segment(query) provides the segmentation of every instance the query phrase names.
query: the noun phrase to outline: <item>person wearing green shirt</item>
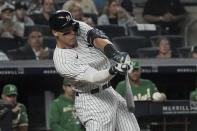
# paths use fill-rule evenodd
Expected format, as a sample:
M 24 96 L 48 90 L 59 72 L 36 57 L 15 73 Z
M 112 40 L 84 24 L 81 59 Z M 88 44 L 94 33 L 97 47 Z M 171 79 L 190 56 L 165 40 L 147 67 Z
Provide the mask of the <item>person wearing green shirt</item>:
M 158 93 L 159 95 L 159 100 L 162 101 L 165 99 L 165 94 L 163 93 L 159 93 L 159 92 L 155 84 L 151 81 L 146 79 L 142 79 L 141 76 L 141 67 L 138 61 L 136 60 L 134 60 L 132 61 L 133 69 L 132 71 L 129 71 L 129 75 L 130 83 L 131 85 L 134 98 L 135 101 L 142 101 L 149 100 L 153 100 L 153 95 L 154 93 Z M 120 82 L 119 82 L 117 86 L 116 87 L 116 91 L 124 97 L 125 96 L 126 86 L 125 80 Z M 160 97 L 161 96 L 163 97 Z
M 10 104 L 12 108 L 12 131 L 27 131 L 28 129 L 28 117 L 25 105 L 21 103 L 17 102 L 17 97 L 18 93 L 17 88 L 15 85 L 11 84 L 8 84 L 4 86 L 3 89 L 1 96 L 2 98 L 1 102 L 5 103 L 6 104 Z
M 64 78 L 63 85 L 63 89 L 64 93 L 60 95 L 59 96 L 59 97 L 54 100 L 53 101 L 50 106 L 49 113 L 49 123 L 51 130 L 52 131 L 82 131 L 84 130 L 76 114 L 76 112 L 74 106 L 74 100 L 75 94 L 74 87 L 65 79 Z
M 197 101 L 197 87 L 195 90 L 190 93 L 190 100 L 195 101 Z

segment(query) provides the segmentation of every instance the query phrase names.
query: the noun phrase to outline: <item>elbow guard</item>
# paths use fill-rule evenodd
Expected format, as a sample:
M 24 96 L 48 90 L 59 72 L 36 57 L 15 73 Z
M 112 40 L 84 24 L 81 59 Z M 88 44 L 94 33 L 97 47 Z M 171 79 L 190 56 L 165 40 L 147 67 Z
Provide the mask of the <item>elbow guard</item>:
M 105 54 L 108 58 L 113 60 L 119 63 L 124 63 L 127 58 L 130 58 L 128 54 L 129 53 L 124 52 L 120 52 L 116 50 L 112 44 L 107 44 L 104 48 L 104 52 Z
M 93 41 L 94 43 L 94 39 L 99 38 L 105 39 L 109 39 L 105 34 L 104 32 L 98 29 L 94 29 L 96 28 L 89 30 L 87 34 L 87 39 L 88 43 L 89 43 L 94 46 Z

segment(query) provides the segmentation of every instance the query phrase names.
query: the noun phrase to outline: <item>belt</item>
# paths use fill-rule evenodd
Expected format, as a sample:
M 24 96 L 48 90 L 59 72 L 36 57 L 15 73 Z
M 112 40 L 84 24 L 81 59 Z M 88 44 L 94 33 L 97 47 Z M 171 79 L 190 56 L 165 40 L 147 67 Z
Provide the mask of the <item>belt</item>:
M 93 94 L 98 93 L 100 90 L 100 88 L 96 88 L 94 89 L 93 89 L 88 93 Z M 112 85 L 109 83 L 108 83 L 102 86 L 102 90 L 104 90 Z M 79 96 L 80 93 L 84 93 L 82 92 L 76 92 L 76 96 Z

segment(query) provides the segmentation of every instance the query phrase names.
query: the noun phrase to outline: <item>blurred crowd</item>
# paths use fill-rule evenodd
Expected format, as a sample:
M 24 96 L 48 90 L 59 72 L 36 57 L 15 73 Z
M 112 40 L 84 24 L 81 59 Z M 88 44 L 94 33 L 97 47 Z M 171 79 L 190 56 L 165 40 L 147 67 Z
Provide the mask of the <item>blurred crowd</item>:
M 63 9 L 70 11 L 75 20 L 83 21 L 94 27 L 102 30 L 107 34 L 117 47 L 121 49 L 127 48 L 127 50 L 131 56 L 139 58 L 196 58 L 196 49 L 195 45 L 189 46 L 185 45 L 185 41 L 184 36 L 180 35 L 181 25 L 186 18 L 188 14 L 182 3 L 178 0 L 147 0 L 143 8 L 143 11 L 141 15 L 144 20 L 143 24 L 137 21 L 134 10 L 134 5 L 132 0 L 55 0 L 0 0 L 0 60 L 4 61 L 13 60 L 36 59 L 34 60 L 48 59 L 52 59 L 53 51 L 56 45 L 55 40 L 52 35 L 48 25 L 49 16 L 57 10 Z M 122 40 L 116 41 L 117 37 Z M 123 40 L 127 41 L 124 43 L 120 42 Z M 145 41 L 141 40 L 145 38 Z

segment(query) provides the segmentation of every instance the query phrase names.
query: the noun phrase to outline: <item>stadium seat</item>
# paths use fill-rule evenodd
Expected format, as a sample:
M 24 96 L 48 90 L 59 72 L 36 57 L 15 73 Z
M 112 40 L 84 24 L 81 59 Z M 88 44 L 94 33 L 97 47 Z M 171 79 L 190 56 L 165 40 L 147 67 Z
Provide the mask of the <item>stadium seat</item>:
M 43 39 L 44 43 L 44 46 L 46 46 L 52 49 L 55 49 L 56 45 L 56 41 L 55 38 L 51 37 L 44 37 L 44 41 Z
M 8 50 L 15 49 L 19 47 L 20 47 L 20 46 L 16 39 L 6 38 L 0 38 L 0 48 L 3 52 L 7 53 Z
M 150 47 L 148 40 L 144 37 L 136 36 L 126 36 L 122 37 L 117 37 L 112 39 L 112 40 L 114 43 L 114 44 L 116 47 L 117 48 L 121 51 L 128 52 L 130 56 L 135 57 L 137 57 L 136 52 L 137 49 L 141 48 Z
M 180 47 L 182 48 L 177 48 L 177 51 L 180 58 L 186 58 L 190 57 L 191 53 L 191 47 Z
M 107 36 L 111 39 L 115 37 L 125 36 L 125 28 L 121 26 L 115 25 L 101 25 L 94 27 L 97 28 L 101 30 L 105 33 L 106 33 Z
M 166 37 L 170 40 L 170 45 L 173 50 L 175 50 L 176 49 L 184 46 L 184 36 L 178 35 L 162 35 Z M 153 45 L 154 46 L 156 47 L 157 46 L 156 43 L 157 45 L 156 41 L 162 36 L 153 36 L 150 38 Z
M 161 28 L 158 26 L 151 24 L 139 24 L 135 26 L 129 26 L 127 29 L 128 34 L 131 36 L 143 36 L 147 38 L 150 38 L 152 36 L 161 35 Z
M 92 20 L 96 25 L 97 23 L 97 15 L 92 13 L 84 13 L 84 16 L 92 19 Z
M 61 2 L 58 2 L 54 4 L 56 10 L 61 10 L 63 5 L 65 2 L 65 1 Z
M 52 36 L 52 34 L 49 26 L 47 25 L 36 25 L 32 26 L 25 26 L 25 30 L 24 35 L 26 37 L 28 33 L 29 32 L 30 32 L 32 28 L 39 28 L 42 32 L 44 36 Z
M 136 53 L 139 58 L 155 58 L 158 53 L 158 48 L 152 47 L 148 48 L 143 48 L 137 49 Z

